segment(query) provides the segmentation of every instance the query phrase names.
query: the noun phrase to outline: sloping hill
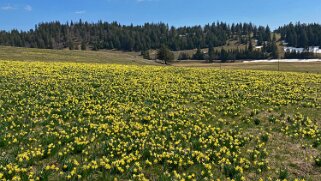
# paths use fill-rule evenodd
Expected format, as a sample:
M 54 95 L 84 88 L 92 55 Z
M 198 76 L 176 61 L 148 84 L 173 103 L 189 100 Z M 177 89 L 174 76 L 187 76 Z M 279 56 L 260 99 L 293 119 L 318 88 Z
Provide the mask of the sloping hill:
M 152 64 L 157 65 L 152 61 L 144 60 L 139 54 L 135 52 L 110 51 L 88 51 L 72 50 L 74 51 L 66 50 L 51 50 L 43 49 L 25 48 L 21 48 L 4 46 L 0 46 L 0 60 L 4 60 L 27 61 L 39 61 L 62 62 L 73 62 L 96 63 L 102 63 L 125 64 Z

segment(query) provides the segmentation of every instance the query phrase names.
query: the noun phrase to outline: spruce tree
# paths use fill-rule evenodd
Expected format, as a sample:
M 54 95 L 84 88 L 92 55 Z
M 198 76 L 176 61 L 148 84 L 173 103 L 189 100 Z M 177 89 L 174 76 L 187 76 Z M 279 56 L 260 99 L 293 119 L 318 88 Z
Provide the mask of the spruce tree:
M 220 54 L 220 59 L 222 62 L 226 62 L 228 59 L 229 53 L 223 48 L 222 47 Z
M 278 59 L 279 57 L 278 47 L 275 41 L 273 41 L 272 44 L 272 48 L 270 49 L 272 49 L 271 53 L 271 57 L 274 59 Z
M 198 48 L 196 52 L 193 56 L 193 60 L 204 60 L 204 54 L 200 48 Z
M 178 57 L 178 60 L 189 60 L 190 58 L 189 54 L 185 52 L 181 52 Z
M 212 45 L 211 44 L 208 50 L 208 58 L 209 62 L 213 62 L 213 61 L 215 58 L 215 54 L 214 49 Z
M 160 49 L 159 49 L 157 53 L 157 57 L 159 60 L 163 60 L 166 65 L 169 61 L 175 60 L 174 59 L 174 54 L 164 45 L 162 45 Z
M 86 50 L 87 48 L 87 46 L 85 42 L 83 41 L 81 44 L 81 50 Z
M 266 38 L 266 39 L 264 40 L 270 42 L 271 40 L 271 31 L 269 27 L 270 26 L 266 26 L 265 34 Z
M 249 42 L 248 49 L 251 53 L 254 49 L 253 44 L 252 45 L 252 40 L 250 39 Z
M 300 43 L 298 43 L 300 47 L 307 48 L 308 48 L 309 45 L 308 42 L 309 44 L 307 34 L 305 30 L 303 29 L 301 29 L 300 33 L 299 42 Z
M 149 60 L 151 59 L 150 56 L 149 50 L 146 50 L 142 52 L 143 58 Z

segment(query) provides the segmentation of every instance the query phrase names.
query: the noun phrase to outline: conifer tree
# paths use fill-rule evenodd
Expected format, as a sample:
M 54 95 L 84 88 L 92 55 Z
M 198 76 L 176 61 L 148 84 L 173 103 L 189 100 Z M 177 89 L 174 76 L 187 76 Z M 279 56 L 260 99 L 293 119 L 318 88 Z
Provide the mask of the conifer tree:
M 159 49 L 157 53 L 157 57 L 159 60 L 163 60 L 166 65 L 169 61 L 175 60 L 174 59 L 174 54 L 164 45 L 162 45 L 160 49 Z
M 215 54 L 214 49 L 212 45 L 211 44 L 208 50 L 208 58 L 209 62 L 213 62 L 213 61 L 215 58 Z

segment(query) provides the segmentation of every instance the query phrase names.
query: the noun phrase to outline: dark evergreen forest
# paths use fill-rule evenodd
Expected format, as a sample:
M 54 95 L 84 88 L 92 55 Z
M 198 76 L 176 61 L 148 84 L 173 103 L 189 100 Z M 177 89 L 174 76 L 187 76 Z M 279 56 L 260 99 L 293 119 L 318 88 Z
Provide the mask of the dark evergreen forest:
M 295 24 L 291 23 L 289 24 L 279 28 L 279 29 L 275 31 L 281 34 L 281 39 L 288 43 L 288 46 L 306 48 L 310 46 L 320 46 L 321 48 L 321 25 L 319 24 L 303 24 L 299 23 Z
M 162 23 L 152 24 L 154 23 L 147 23 L 143 25 L 136 26 L 132 25 L 121 25 L 115 21 L 111 23 L 100 21 L 96 23 L 91 23 L 80 21 L 76 22 L 71 22 L 64 24 L 57 22 L 41 23 L 35 26 L 35 28 L 28 31 L 23 31 L 13 30 L 8 32 L 4 31 L 0 31 L 0 45 L 49 49 L 61 49 L 65 48 L 74 49 L 90 49 L 94 50 L 105 49 L 112 49 L 128 51 L 141 51 L 151 49 L 158 49 L 164 45 L 173 51 L 180 50 L 186 50 L 200 48 L 215 47 L 225 45 L 227 40 L 237 40 L 242 43 L 248 43 L 248 35 L 257 39 L 259 45 L 266 41 L 271 41 L 271 31 L 269 27 L 257 26 L 250 23 L 228 24 L 221 22 L 210 24 L 204 26 L 180 27 L 170 27 L 166 24 Z
M 321 25 L 317 24 L 310 24 L 292 23 L 283 26 L 272 32 L 269 26 L 257 26 L 250 23 L 245 23 L 229 24 L 222 22 L 218 22 L 201 26 L 197 26 L 171 27 L 164 23 L 146 23 L 143 25 L 122 25 L 116 22 L 111 23 L 107 22 L 99 21 L 95 23 L 84 22 L 80 20 L 76 22 L 69 22 L 64 24 L 57 21 L 37 24 L 35 28 L 28 31 L 20 31 L 16 30 L 6 31 L 0 31 L 0 45 L 46 49 L 63 49 L 68 48 L 71 50 L 83 49 L 81 50 L 98 50 L 105 49 L 110 50 L 135 51 L 141 51 L 143 56 L 149 58 L 148 50 L 153 49 L 160 49 L 172 51 L 199 49 L 191 58 L 185 54 L 181 54 L 178 59 L 194 59 L 199 60 L 203 59 L 212 60 L 218 59 L 223 60 L 263 59 L 272 58 L 279 58 L 279 54 L 275 34 L 277 33 L 281 35 L 281 40 L 285 41 L 289 46 L 307 48 L 310 46 L 321 46 Z M 239 44 L 247 45 L 245 50 L 236 49 L 232 50 L 228 50 L 214 51 L 212 48 L 226 45 L 231 41 L 236 42 Z M 312 54 L 304 52 L 307 54 L 285 54 L 285 58 L 306 57 L 316 57 Z M 208 47 L 209 51 L 207 55 L 201 54 L 200 50 Z M 255 45 L 263 47 L 259 50 L 254 49 Z M 164 55 L 171 55 L 167 53 Z

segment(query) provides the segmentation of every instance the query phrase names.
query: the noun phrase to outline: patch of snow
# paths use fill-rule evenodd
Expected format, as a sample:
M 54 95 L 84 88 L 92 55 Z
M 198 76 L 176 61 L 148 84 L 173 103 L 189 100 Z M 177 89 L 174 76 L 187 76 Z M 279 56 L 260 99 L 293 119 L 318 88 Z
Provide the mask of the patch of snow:
M 280 61 L 278 62 L 287 62 L 296 63 L 294 62 L 301 63 L 316 62 L 321 62 L 321 59 L 279 59 L 281 60 L 276 59 L 272 59 L 270 60 L 259 60 L 247 61 L 243 61 L 243 63 L 262 63 L 266 62 L 271 63 Z

